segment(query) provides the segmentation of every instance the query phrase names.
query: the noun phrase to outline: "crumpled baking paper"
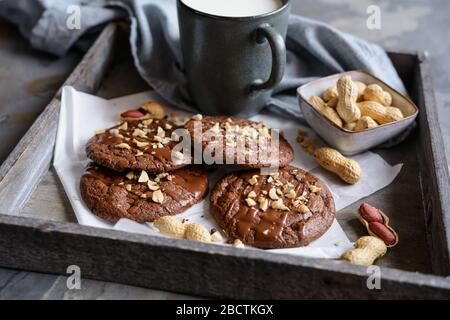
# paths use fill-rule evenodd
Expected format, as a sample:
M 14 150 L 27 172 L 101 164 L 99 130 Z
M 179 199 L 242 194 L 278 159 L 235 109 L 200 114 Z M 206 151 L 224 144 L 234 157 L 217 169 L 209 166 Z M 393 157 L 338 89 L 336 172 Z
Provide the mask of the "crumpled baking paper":
M 71 87 L 63 87 L 61 109 L 53 164 L 60 179 L 80 224 L 95 227 L 120 230 L 128 232 L 145 234 L 151 236 L 164 236 L 150 223 L 140 224 L 127 219 L 122 219 L 114 224 L 97 217 L 87 208 L 81 198 L 79 187 L 79 181 L 89 161 L 85 153 L 85 143 L 93 136 L 94 131 L 110 127 L 117 123 L 119 114 L 125 110 L 133 108 L 146 101 L 154 100 L 168 106 L 155 92 L 150 91 L 110 100 L 106 100 L 98 97 L 80 92 Z M 261 121 L 273 128 L 282 130 L 286 138 L 294 148 L 295 159 L 291 165 L 310 171 L 321 179 L 332 189 L 337 211 L 383 188 L 391 183 L 401 170 L 402 164 L 391 166 L 375 153 L 367 152 L 353 157 L 360 165 L 364 174 L 361 180 L 355 185 L 350 186 L 345 184 L 319 167 L 314 159 L 303 150 L 296 141 L 299 129 L 308 132 L 308 136 L 312 138 L 316 137 L 314 133 L 310 128 L 304 127 L 294 120 L 267 113 L 263 113 L 252 118 L 252 120 Z M 336 259 L 346 250 L 353 246 L 336 219 L 330 229 L 321 237 L 305 247 L 286 249 L 266 250 L 277 254 L 282 253 L 310 257 Z M 209 212 L 209 196 L 200 203 L 195 205 L 183 213 L 176 216 L 182 219 L 187 219 L 189 223 L 200 223 L 209 229 L 214 228 L 221 230 Z M 210 175 L 210 187 L 231 168 L 224 166 Z M 168 112 L 175 111 L 182 117 L 191 115 L 168 107 Z M 243 250 L 261 250 L 248 247 Z

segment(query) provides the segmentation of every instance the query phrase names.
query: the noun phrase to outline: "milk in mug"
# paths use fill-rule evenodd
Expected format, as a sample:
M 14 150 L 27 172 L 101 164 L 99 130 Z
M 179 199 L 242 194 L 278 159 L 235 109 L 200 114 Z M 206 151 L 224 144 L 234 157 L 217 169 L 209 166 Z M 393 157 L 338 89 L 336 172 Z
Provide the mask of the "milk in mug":
M 186 5 L 198 11 L 213 15 L 225 17 L 245 17 L 261 15 L 275 11 L 283 6 L 282 0 L 180 0 Z

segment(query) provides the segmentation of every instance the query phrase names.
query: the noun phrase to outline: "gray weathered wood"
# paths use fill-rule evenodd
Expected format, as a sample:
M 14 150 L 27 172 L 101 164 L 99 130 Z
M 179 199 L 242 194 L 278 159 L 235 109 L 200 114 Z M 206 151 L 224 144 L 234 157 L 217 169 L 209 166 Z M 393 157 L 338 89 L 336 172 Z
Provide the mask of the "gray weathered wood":
M 63 222 L 76 222 L 76 216 L 66 195 L 63 187 L 55 171 L 51 168 L 47 173 L 37 187 L 19 214 L 20 216 L 37 218 L 47 220 Z
M 420 105 L 427 106 L 419 117 L 420 137 L 421 151 L 418 153 L 420 165 L 421 187 L 422 187 L 425 216 L 425 221 L 428 233 L 433 270 L 436 274 L 446 275 L 450 275 L 450 181 L 443 140 L 438 120 L 438 116 L 429 68 L 430 68 L 424 56 L 421 56 L 421 66 L 418 71 L 417 77 L 420 79 L 418 89 L 416 93 Z
M 61 89 L 56 96 L 41 114 L 32 126 L 0 168 L 0 212 L 7 214 L 13 213 L 22 208 L 41 179 L 48 170 L 51 162 L 56 135 L 60 102 Z M 97 88 L 109 66 L 113 55 L 112 52 L 114 47 L 117 25 L 112 24 L 107 27 L 79 65 L 65 83 L 85 92 L 92 92 Z
M 81 269 L 82 277 L 109 281 L 203 296 L 241 298 L 353 298 L 434 298 L 439 299 L 450 298 L 450 279 L 387 268 L 381 268 L 381 290 L 369 290 L 366 285 L 367 276 L 366 268 L 329 260 L 301 258 L 287 255 L 274 255 L 261 250 L 239 250 L 235 248 L 162 238 L 87 227 L 72 223 L 47 222 L 34 219 L 1 215 L 0 220 L 0 264 L 39 272 L 64 274 L 68 265 L 78 265 Z
M 0 266 L 60 274 L 65 273 L 67 265 L 74 264 L 80 265 L 84 277 L 205 296 L 243 298 L 420 298 L 450 298 L 450 280 L 443 277 L 427 275 L 390 268 L 382 268 L 382 291 L 371 291 L 366 288 L 366 269 L 338 262 L 270 254 L 260 250 L 246 250 L 181 241 L 86 227 L 72 223 L 64 223 L 48 220 L 53 214 L 38 213 L 47 220 L 0 215 Z M 399 212 L 392 221 L 400 225 L 405 218 L 410 220 L 399 228 L 406 233 L 411 228 L 410 239 L 420 238 L 408 247 L 395 248 L 403 254 L 412 256 L 411 261 L 404 260 L 398 265 L 403 269 L 418 270 L 429 273 L 427 261 L 437 274 L 449 275 L 448 246 L 448 206 L 446 200 L 449 194 L 447 166 L 441 167 L 439 131 L 432 128 L 422 130 L 423 126 L 436 124 L 437 115 L 433 111 L 433 101 L 426 97 L 433 92 L 428 83 L 422 82 L 427 62 L 417 60 L 417 55 L 394 54 L 390 55 L 421 107 L 420 127 L 420 140 L 407 142 L 414 150 L 404 153 L 415 158 L 414 148 L 417 148 L 422 169 L 420 173 L 423 198 L 419 189 L 410 185 L 418 184 L 417 180 L 406 177 L 398 182 L 410 189 L 400 194 L 399 187 L 392 192 L 388 189 L 379 192 L 379 196 L 394 204 L 399 199 L 389 198 L 391 194 L 405 199 L 414 198 L 403 210 L 413 209 L 413 217 L 410 212 Z M 108 27 L 77 70 L 79 76 L 73 76 L 68 83 L 89 93 L 96 88 L 113 58 L 117 31 L 116 27 Z M 31 179 L 29 188 L 17 203 L 4 197 L 19 187 L 11 186 L 14 170 L 25 176 L 28 168 L 22 158 L 34 159 L 32 149 L 36 142 L 36 132 L 44 133 L 45 123 L 41 123 L 43 127 L 33 127 L 16 154 L 0 171 L 0 199 L 19 208 L 29 196 L 39 179 Z M 425 226 L 429 236 L 431 251 L 425 242 Z M 418 167 L 415 159 L 411 164 L 410 175 Z M 425 223 L 423 205 L 431 221 Z M 23 210 L 23 215 L 34 216 L 32 210 Z M 431 260 L 423 253 L 427 248 L 430 252 Z M 418 264 L 413 255 L 419 255 L 422 260 Z M 12 213 L 19 214 L 19 210 L 8 210 Z M 0 212 L 11 207 L 4 205 Z M 2 187 L 10 192 L 2 194 Z

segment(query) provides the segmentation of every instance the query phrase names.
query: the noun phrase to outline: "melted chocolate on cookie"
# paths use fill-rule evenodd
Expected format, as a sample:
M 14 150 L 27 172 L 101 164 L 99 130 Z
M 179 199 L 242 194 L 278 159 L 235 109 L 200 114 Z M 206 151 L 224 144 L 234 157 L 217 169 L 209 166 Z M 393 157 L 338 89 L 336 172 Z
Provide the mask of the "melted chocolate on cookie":
M 206 173 L 202 168 L 195 166 L 190 166 L 167 173 L 155 174 L 149 174 L 145 171 L 130 171 L 126 173 L 119 173 L 91 163 L 81 180 L 80 185 L 82 198 L 93 213 L 108 221 L 115 222 L 121 218 L 126 218 L 140 222 L 150 222 L 162 216 L 180 213 L 203 199 L 208 189 L 208 181 Z
M 172 134 L 177 127 L 170 121 L 163 119 L 148 119 L 140 121 L 132 121 L 124 122 L 112 128 L 98 132 L 94 137 L 89 140 L 86 147 L 87 156 L 92 160 L 101 165 L 115 170 L 122 171 L 127 169 L 146 170 L 152 173 L 156 173 L 170 171 L 183 167 L 191 163 L 191 156 L 187 157 L 178 152 L 172 160 L 172 150 L 179 143 L 179 139 L 176 135 Z
M 335 216 L 334 202 L 331 193 L 324 183 L 312 175 L 300 169 L 290 167 L 286 167 L 269 176 L 261 176 L 258 171 L 231 174 L 221 179 L 214 188 L 211 194 L 211 203 L 212 213 L 223 229 L 232 237 L 237 238 L 248 244 L 262 248 L 282 248 L 304 246 L 321 236 L 331 225 Z

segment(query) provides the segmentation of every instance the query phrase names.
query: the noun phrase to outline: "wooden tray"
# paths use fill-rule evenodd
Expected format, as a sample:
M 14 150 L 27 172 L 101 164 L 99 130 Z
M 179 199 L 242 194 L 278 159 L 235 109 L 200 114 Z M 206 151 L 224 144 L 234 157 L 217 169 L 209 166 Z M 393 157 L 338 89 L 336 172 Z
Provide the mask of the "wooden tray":
M 401 145 L 393 149 L 376 151 L 392 164 L 401 162 L 405 165 L 395 183 L 366 199 L 389 213 L 392 225 L 400 235 L 401 243 L 377 263 L 381 268 L 381 290 L 368 290 L 366 284 L 368 275 L 366 268 L 336 261 L 313 259 L 232 248 L 81 226 L 76 221 L 61 185 L 51 167 L 60 103 L 60 91 L 54 98 L 0 168 L 0 262 L 0 266 L 48 273 L 65 274 L 68 265 L 79 265 L 83 277 L 211 297 L 250 298 L 450 298 L 450 266 L 449 250 L 450 230 L 450 196 L 449 177 L 426 58 L 419 54 L 390 53 L 392 60 L 421 111 L 417 130 Z M 110 98 L 148 90 L 148 86 L 138 76 L 129 53 L 127 26 L 120 24 L 111 24 L 104 31 L 65 84 L 82 91 Z M 354 216 L 358 203 L 338 212 L 338 220 L 352 241 L 367 233 Z

